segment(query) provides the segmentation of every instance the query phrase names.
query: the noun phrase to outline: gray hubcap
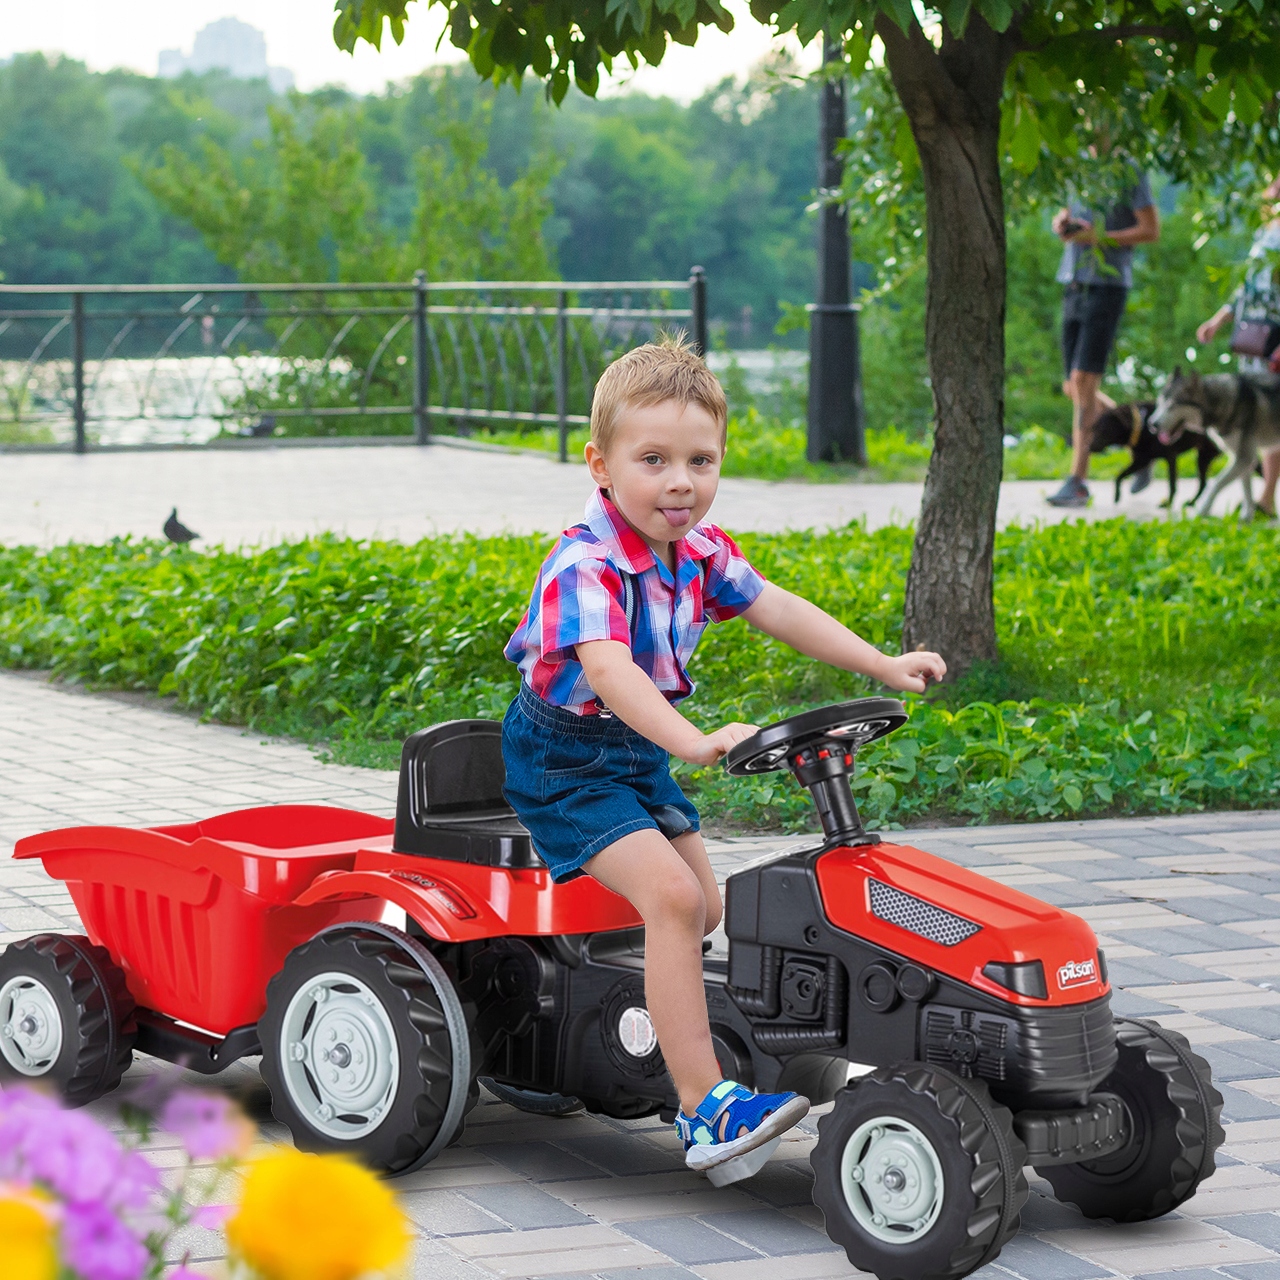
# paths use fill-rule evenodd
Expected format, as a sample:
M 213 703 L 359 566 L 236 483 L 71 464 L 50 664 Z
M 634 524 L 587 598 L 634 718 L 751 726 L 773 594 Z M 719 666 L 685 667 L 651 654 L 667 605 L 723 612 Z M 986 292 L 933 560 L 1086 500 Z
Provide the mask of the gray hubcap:
M 900 1118 L 886 1115 L 873 1118 L 860 1125 L 846 1145 L 841 1164 L 841 1187 L 849 1209 L 862 1229 L 878 1240 L 895 1244 L 911 1244 L 927 1233 L 935 1223 L 944 1201 L 945 1185 L 942 1168 L 932 1142 L 915 1126 Z
M 45 1074 L 54 1066 L 62 1050 L 63 1036 L 62 1020 L 55 998 L 48 988 L 34 978 L 25 975 L 12 978 L 0 989 L 0 1053 L 11 1067 L 22 1075 L 33 1077 Z
M 394 1102 L 399 1082 L 399 1050 L 392 1017 L 369 986 L 350 974 L 329 971 L 311 980 L 290 1000 L 283 1019 L 279 1060 L 284 1082 L 296 1107 L 317 1130 L 333 1138 L 350 1141 L 362 1138 L 379 1126 Z

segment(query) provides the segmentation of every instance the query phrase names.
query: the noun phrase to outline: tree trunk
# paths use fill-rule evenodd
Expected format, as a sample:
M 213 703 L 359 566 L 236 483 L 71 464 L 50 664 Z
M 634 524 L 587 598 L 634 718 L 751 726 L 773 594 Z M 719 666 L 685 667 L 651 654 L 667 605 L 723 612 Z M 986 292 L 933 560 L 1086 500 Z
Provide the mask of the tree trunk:
M 959 40 L 944 34 L 941 49 L 935 48 L 916 22 L 907 34 L 883 15 L 877 22 L 891 76 L 909 120 L 920 157 L 926 200 L 927 268 L 926 342 L 935 409 L 935 443 L 928 470 L 906 589 L 903 650 L 922 647 L 942 653 L 953 675 L 997 654 L 992 587 L 995 517 L 1002 471 L 1006 236 L 999 158 L 1000 104 L 1006 68 L 1014 48 L 1013 33 L 998 34 L 975 12 Z

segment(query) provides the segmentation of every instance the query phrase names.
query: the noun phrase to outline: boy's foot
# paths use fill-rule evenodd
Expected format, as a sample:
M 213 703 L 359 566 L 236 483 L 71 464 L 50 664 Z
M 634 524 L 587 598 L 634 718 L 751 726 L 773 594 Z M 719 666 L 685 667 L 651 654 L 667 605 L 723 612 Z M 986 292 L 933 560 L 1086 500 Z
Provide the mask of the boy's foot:
M 1085 507 L 1090 503 L 1090 492 L 1087 485 L 1076 477 L 1068 477 L 1059 491 L 1047 498 L 1048 503 L 1057 507 L 1068 507 L 1072 508 Z
M 758 1094 L 733 1081 L 724 1080 L 709 1093 L 690 1116 L 681 1111 L 675 1121 L 676 1130 L 685 1147 L 687 1167 L 705 1173 L 717 1186 L 754 1175 L 776 1147 L 781 1135 L 803 1119 L 810 1109 L 809 1100 L 794 1093 Z
M 1136 473 L 1131 481 L 1130 493 L 1135 495 L 1141 492 L 1150 485 L 1152 478 L 1152 466 L 1148 464 Z

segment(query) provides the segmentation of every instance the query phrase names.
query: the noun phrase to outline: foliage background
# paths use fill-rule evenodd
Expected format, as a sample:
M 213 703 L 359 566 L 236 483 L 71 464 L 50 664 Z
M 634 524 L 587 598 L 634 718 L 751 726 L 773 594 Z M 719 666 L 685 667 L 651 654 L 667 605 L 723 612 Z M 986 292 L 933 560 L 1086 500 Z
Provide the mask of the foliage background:
M 1040 818 L 1276 805 L 1280 780 L 1280 529 L 1228 521 L 1116 522 L 1005 530 L 997 536 L 995 592 L 1002 666 L 980 669 L 927 699 L 911 699 L 910 726 L 865 752 L 858 784 L 864 813 L 876 823 Z M 338 760 L 393 767 L 402 737 L 425 724 L 454 717 L 500 717 L 515 689 L 515 669 L 501 656 L 548 543 L 543 537 L 438 538 L 406 546 L 329 537 L 242 553 L 127 542 L 0 550 L 0 662 L 95 685 L 158 690 L 213 718 L 323 743 Z M 830 532 L 743 536 L 743 548 L 768 577 L 813 599 L 879 646 L 898 647 L 910 529 L 851 527 Z M 734 719 L 763 723 L 806 707 L 870 693 L 870 683 L 804 659 L 738 621 L 709 629 L 692 668 L 700 688 L 685 709 L 704 727 Z M 715 825 L 804 827 L 812 822 L 807 800 L 786 778 L 728 779 L 720 771 L 680 769 L 679 775 Z
M 596 101 L 572 93 L 557 110 L 539 92 L 479 82 L 470 70 L 433 72 L 364 99 L 335 88 L 275 100 L 264 83 L 233 81 L 218 73 L 162 81 L 125 72 L 89 73 L 79 63 L 21 54 L 0 70 L 0 270 L 8 282 L 129 281 L 406 277 L 419 264 L 438 278 L 476 273 L 561 275 L 567 279 L 680 278 L 695 261 L 708 268 L 715 339 L 720 346 L 804 345 L 804 332 L 775 328 L 811 297 L 815 270 L 813 217 L 818 87 L 781 62 L 763 66 L 743 84 L 724 83 L 688 106 L 633 95 Z M 895 426 L 910 440 L 925 441 L 933 408 L 924 359 L 924 286 L 915 203 L 892 185 L 911 180 L 899 109 L 871 71 L 851 88 L 849 178 L 857 285 L 871 291 L 862 318 L 865 399 L 873 431 Z M 1244 226 L 1214 221 L 1225 205 L 1167 186 L 1160 190 L 1163 239 L 1142 253 L 1110 387 L 1119 396 L 1146 394 L 1188 350 L 1196 323 L 1216 310 L 1248 245 Z M 1046 225 L 1058 192 L 1014 183 L 1011 198 L 1006 426 L 1019 436 L 1034 424 L 1062 436 L 1070 430 L 1057 346 L 1058 289 L 1052 278 L 1060 247 Z M 757 408 L 781 431 L 803 416 L 801 399 Z M 1223 340 L 1201 363 L 1224 357 Z

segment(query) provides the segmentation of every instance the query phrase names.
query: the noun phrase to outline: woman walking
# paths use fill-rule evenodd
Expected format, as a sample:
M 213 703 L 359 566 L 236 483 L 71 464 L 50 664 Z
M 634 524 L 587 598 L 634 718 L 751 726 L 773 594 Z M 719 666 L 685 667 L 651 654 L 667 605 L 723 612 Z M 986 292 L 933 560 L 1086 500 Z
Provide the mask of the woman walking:
M 1253 324 L 1268 335 L 1258 354 L 1238 356 L 1240 373 L 1264 373 L 1272 369 L 1271 363 L 1280 344 L 1280 273 L 1272 269 L 1280 257 L 1280 175 L 1261 192 L 1266 220 L 1255 236 L 1249 254 L 1250 268 L 1245 280 L 1229 301 L 1197 328 L 1196 337 L 1201 346 L 1210 343 L 1230 319 L 1237 325 Z M 1280 477 L 1280 449 L 1263 455 L 1263 486 L 1258 505 L 1268 516 L 1275 517 L 1277 481 Z

